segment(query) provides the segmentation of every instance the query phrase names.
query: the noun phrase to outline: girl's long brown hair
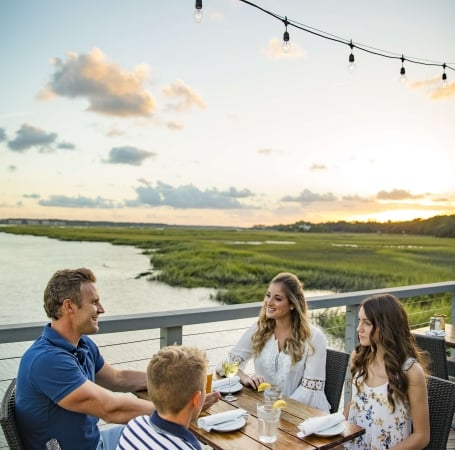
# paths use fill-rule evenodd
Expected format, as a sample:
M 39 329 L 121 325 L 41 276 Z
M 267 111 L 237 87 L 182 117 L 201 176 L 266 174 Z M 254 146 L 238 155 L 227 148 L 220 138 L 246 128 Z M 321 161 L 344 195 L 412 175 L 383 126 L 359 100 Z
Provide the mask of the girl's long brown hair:
M 426 372 L 428 364 L 426 356 L 417 348 L 415 340 L 410 330 L 407 314 L 399 300 L 391 294 L 380 294 L 368 297 L 361 304 L 367 318 L 373 325 L 370 335 L 370 346 L 357 345 L 351 364 L 351 375 L 357 389 L 361 389 L 359 379 L 368 380 L 368 368 L 376 356 L 377 346 L 373 337 L 377 329 L 379 329 L 378 341 L 384 349 L 384 360 L 388 381 L 388 399 L 394 411 L 396 398 L 403 402 L 407 401 L 408 381 L 406 374 L 402 366 L 409 357 L 414 357 Z
M 291 312 L 291 322 L 292 324 L 291 335 L 287 340 L 283 352 L 290 355 L 293 364 L 301 360 L 305 352 L 305 347 L 308 341 L 310 347 L 310 351 L 315 351 L 310 341 L 311 335 L 311 330 L 308 318 L 308 307 L 304 295 L 303 284 L 294 274 L 284 272 L 277 275 L 273 278 L 270 284 L 281 283 L 286 294 L 288 301 L 294 308 Z M 275 326 L 275 319 L 266 319 L 266 301 L 265 299 L 258 318 L 258 329 L 252 337 L 252 343 L 254 355 L 258 356 L 264 347 L 266 341 L 272 336 Z

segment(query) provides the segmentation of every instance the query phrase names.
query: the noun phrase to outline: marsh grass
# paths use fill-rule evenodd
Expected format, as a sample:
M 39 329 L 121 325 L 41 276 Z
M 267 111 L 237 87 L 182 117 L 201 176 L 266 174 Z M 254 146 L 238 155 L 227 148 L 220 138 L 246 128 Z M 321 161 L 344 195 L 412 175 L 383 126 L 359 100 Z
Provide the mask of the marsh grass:
M 306 289 L 328 290 L 338 292 L 345 292 L 455 280 L 455 239 L 424 236 L 353 233 L 300 233 L 280 231 L 243 229 L 238 230 L 174 227 L 153 228 L 119 227 L 64 227 L 21 225 L 1 227 L 1 231 L 12 233 L 45 236 L 63 240 L 94 241 L 103 241 L 118 245 L 131 245 L 139 247 L 150 256 L 152 268 L 150 278 L 159 280 L 172 286 L 193 287 L 207 287 L 217 289 L 217 300 L 228 304 L 245 303 L 262 300 L 266 286 L 278 272 L 287 271 L 295 273 L 304 283 Z M 443 313 L 448 315 L 450 310 L 450 296 L 442 296 L 437 302 L 433 299 L 421 299 L 417 304 L 405 301 L 408 307 L 412 323 L 427 323 L 429 318 L 428 308 L 431 301 L 431 311 L 436 307 Z M 344 315 L 323 313 L 320 322 L 344 330 Z

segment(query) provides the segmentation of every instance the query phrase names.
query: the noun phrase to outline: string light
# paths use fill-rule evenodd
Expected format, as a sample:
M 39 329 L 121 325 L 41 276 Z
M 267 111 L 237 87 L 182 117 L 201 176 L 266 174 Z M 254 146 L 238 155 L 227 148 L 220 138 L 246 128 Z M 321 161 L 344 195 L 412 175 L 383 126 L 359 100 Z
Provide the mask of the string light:
M 404 63 L 405 59 L 403 54 L 401 58 L 402 64 L 400 71 L 400 80 L 403 84 L 404 83 L 407 81 L 406 71 L 404 65 Z
M 446 67 L 446 66 L 445 62 L 442 67 L 443 67 L 442 82 L 442 88 L 446 88 L 448 84 L 447 80 L 447 76 L 445 71 Z
M 255 4 L 248 0 L 239 0 L 243 3 L 253 7 L 281 21 L 285 24 L 286 30 L 283 37 L 283 49 L 285 43 L 289 44 L 289 34 L 286 27 L 290 26 L 322 38 L 343 44 L 351 46 L 351 53 L 349 56 L 349 64 L 354 63 L 355 65 L 355 59 L 352 50 L 355 47 L 357 51 L 362 51 L 373 55 L 391 59 L 402 60 L 402 66 L 400 72 L 400 78 L 402 81 L 406 81 L 406 70 L 404 67 L 404 60 L 409 64 L 415 64 L 429 66 L 442 67 L 444 71 L 442 77 L 442 82 L 447 84 L 447 80 L 446 69 L 455 70 L 455 68 L 445 63 L 426 60 L 419 58 L 404 58 L 403 54 L 400 56 L 391 52 L 377 49 L 366 45 L 356 44 L 352 44 L 352 40 L 348 40 L 340 37 L 335 36 L 323 31 L 304 25 L 292 20 L 288 20 L 287 16 L 283 17 L 277 14 L 267 10 Z
M 201 22 L 203 17 L 202 8 L 202 0 L 195 0 L 195 4 L 194 19 L 196 23 L 200 23 Z
M 289 22 L 287 21 L 287 17 L 284 18 L 283 22 L 285 26 L 285 31 L 283 35 L 283 42 L 282 47 L 284 52 L 288 52 L 290 49 L 291 44 L 290 43 L 289 41 L 290 37 L 288 30 L 287 32 L 287 27 Z
M 355 56 L 354 58 L 353 50 L 354 46 L 351 39 L 349 46 L 350 44 L 351 51 L 348 61 L 349 61 L 348 68 L 350 72 L 354 72 L 356 69 Z

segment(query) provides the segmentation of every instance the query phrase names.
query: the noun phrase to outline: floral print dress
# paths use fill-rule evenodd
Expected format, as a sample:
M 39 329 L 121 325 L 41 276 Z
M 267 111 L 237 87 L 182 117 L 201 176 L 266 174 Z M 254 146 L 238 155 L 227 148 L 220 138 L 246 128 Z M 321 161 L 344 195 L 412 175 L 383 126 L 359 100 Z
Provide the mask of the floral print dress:
M 387 383 L 377 387 L 370 387 L 364 383 L 360 392 L 356 389 L 355 384 L 352 382 L 352 400 L 349 412 L 348 421 L 356 424 L 366 429 L 365 434 L 345 444 L 345 449 L 358 450 L 381 450 L 390 449 L 404 440 L 412 433 L 412 419 L 410 415 L 409 404 L 397 401 L 395 401 L 395 411 L 393 412 L 387 397 Z M 403 365 L 403 370 L 406 371 L 415 363 L 415 358 L 408 358 Z

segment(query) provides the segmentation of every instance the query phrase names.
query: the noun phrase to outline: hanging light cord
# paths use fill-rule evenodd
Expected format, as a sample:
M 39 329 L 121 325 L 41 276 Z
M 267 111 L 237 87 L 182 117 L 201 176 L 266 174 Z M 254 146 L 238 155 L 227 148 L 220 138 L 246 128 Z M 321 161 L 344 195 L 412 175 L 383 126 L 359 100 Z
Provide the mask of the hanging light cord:
M 335 36 L 325 32 L 289 19 L 287 16 L 283 17 L 265 9 L 247 0 L 240 0 L 241 2 L 258 9 L 284 23 L 286 27 L 291 26 L 322 38 L 347 45 L 352 49 L 357 49 L 367 53 L 386 58 L 399 60 L 403 63 L 405 62 L 428 66 L 436 66 L 445 69 L 455 70 L 455 68 L 450 66 L 449 64 L 455 64 L 455 63 L 446 63 L 431 61 L 413 57 L 404 57 L 404 54 L 399 55 L 391 52 L 378 49 L 362 44 L 355 44 L 350 40 Z

